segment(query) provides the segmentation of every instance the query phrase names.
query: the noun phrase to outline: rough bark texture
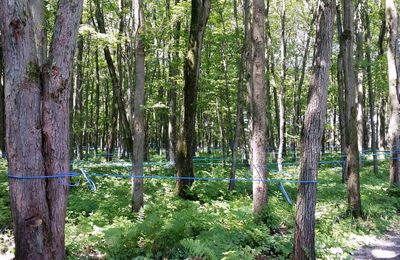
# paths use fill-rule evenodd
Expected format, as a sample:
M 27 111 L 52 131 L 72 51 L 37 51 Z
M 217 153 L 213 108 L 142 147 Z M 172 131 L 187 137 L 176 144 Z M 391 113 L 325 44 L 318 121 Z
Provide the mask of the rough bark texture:
M 400 165 L 399 158 L 400 160 L 399 152 L 400 148 L 399 144 L 400 132 L 400 107 L 397 90 L 398 76 L 396 68 L 396 47 L 398 23 L 397 13 L 394 0 L 386 0 L 386 24 L 388 35 L 388 50 L 387 52 L 388 68 L 389 96 L 390 104 L 390 115 L 388 133 L 389 146 L 391 151 L 390 172 L 390 183 L 393 185 L 400 186 Z
M 313 181 L 317 180 L 322 135 L 326 118 L 326 112 L 329 76 L 331 61 L 333 34 L 333 25 L 336 5 L 334 0 L 319 0 L 315 52 L 313 62 L 313 72 L 311 84 L 309 92 L 308 104 L 306 109 L 301 141 L 301 154 L 300 175 L 299 180 L 304 181 Z M 298 195 L 296 207 L 296 225 L 295 229 L 293 259 L 315 259 L 315 215 L 317 183 L 300 183 L 298 190 Z
M 189 45 L 185 59 L 184 68 L 184 111 L 183 122 L 178 144 L 177 159 L 176 169 L 177 169 L 177 177 L 193 177 L 194 173 L 193 162 L 192 158 L 194 154 L 196 113 L 197 97 L 198 84 L 201 60 L 201 52 L 204 32 L 208 19 L 210 11 L 210 0 L 192 0 L 191 15 L 191 21 L 189 39 Z M 187 197 L 187 192 L 194 180 L 177 179 L 177 191 L 179 196 L 184 198 Z
M 142 35 L 144 32 L 143 4 L 141 0 L 133 0 L 134 23 L 135 39 L 136 43 L 135 76 L 136 83 L 135 86 L 134 111 L 133 125 L 134 131 L 133 156 L 133 174 L 136 176 L 143 176 L 144 147 L 145 135 L 145 125 L 144 114 L 142 106 L 144 105 L 145 64 L 144 43 L 143 45 Z M 143 205 L 143 178 L 134 178 L 132 181 L 133 188 L 132 209 L 137 212 L 138 212 Z
M 5 81 L 7 147 L 9 154 L 9 174 L 15 176 L 52 176 L 69 171 L 69 103 L 73 55 L 82 9 L 82 1 L 60 1 L 58 8 L 51 46 L 46 64 L 40 68 L 40 56 L 36 47 L 42 44 L 35 36 L 38 24 L 34 22 L 27 1 L 1 1 L 2 32 L 4 51 L 4 62 L 6 70 Z M 67 196 L 67 187 L 63 185 L 56 179 L 39 179 L 21 180 L 10 178 L 10 193 L 15 235 L 16 259 L 65 259 L 64 231 Z
M 265 5 L 264 0 L 253 0 L 253 7 L 252 28 L 251 32 L 252 36 L 252 74 L 251 74 L 253 86 L 252 104 L 253 106 L 252 121 L 252 129 L 250 141 L 250 147 L 252 156 L 251 166 L 253 181 L 253 195 L 253 213 L 256 215 L 260 213 L 267 203 L 267 183 L 265 182 L 267 169 L 266 164 L 266 149 L 267 145 L 266 134 L 266 111 L 265 80 Z
M 357 116 L 356 93 L 356 86 L 354 80 L 353 49 L 354 27 L 354 16 L 353 9 L 354 9 L 352 0 L 342 0 L 343 6 L 343 33 L 341 39 L 341 43 L 343 47 L 343 62 L 346 103 L 346 171 L 348 179 L 347 181 L 348 199 L 350 210 L 353 216 L 357 217 L 361 216 L 361 201 L 360 192 L 359 169 L 359 152 L 357 142 Z

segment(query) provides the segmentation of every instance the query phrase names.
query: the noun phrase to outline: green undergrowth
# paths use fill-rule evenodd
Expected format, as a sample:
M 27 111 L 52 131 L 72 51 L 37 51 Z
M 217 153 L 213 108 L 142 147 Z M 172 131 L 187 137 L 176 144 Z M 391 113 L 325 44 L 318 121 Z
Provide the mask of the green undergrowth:
M 175 197 L 174 180 L 145 179 L 145 207 L 138 213 L 132 213 L 130 208 L 131 192 L 131 184 L 129 179 L 91 177 L 97 187 L 97 191 L 92 191 L 83 178 L 79 186 L 70 190 L 66 226 L 66 236 L 67 254 L 69 259 L 103 258 L 108 259 L 248 259 L 260 258 L 285 259 L 291 257 L 295 209 L 286 202 L 276 183 L 269 184 L 269 204 L 257 221 L 252 217 L 251 183 L 239 181 L 233 194 L 227 191 L 228 182 L 206 181 L 196 181 L 191 190 L 194 200 L 183 200 Z M 319 173 L 318 196 L 316 219 L 316 241 L 318 259 L 336 259 L 348 257 L 358 245 L 357 236 L 382 234 L 392 226 L 400 225 L 400 189 L 388 187 L 388 164 L 381 161 L 379 176 L 373 176 L 372 166 L 368 161 L 363 168 L 361 175 L 362 200 L 364 215 L 363 219 L 354 219 L 348 214 L 347 207 L 346 187 L 341 182 L 341 168 L 333 165 L 321 166 Z M 5 162 L 0 162 L 0 186 L 0 251 L 11 250 L 2 242 L 9 233 L 11 218 L 9 207 L 8 190 Z M 196 165 L 196 176 L 207 177 L 229 177 L 229 167 L 224 167 L 220 164 Z M 82 166 L 90 173 L 128 174 L 127 167 L 91 164 Z M 145 175 L 173 176 L 173 169 L 155 166 L 145 168 Z M 286 183 L 285 187 L 290 197 L 295 200 L 297 188 L 296 184 Z M 238 178 L 251 178 L 249 170 L 245 167 L 239 167 Z M 285 168 L 296 180 L 298 168 L 293 166 Z M 272 172 L 270 178 L 276 179 L 288 178 Z M 79 181 L 74 178 L 71 182 Z

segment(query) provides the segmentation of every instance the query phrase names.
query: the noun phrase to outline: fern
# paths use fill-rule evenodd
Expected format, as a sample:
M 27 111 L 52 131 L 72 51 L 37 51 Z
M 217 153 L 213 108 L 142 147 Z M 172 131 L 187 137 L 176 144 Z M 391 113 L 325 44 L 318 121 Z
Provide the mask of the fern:
M 180 242 L 180 243 L 186 259 L 203 259 L 212 260 L 217 259 L 217 258 L 213 251 L 209 248 L 204 245 L 198 240 L 189 239 L 185 239 Z

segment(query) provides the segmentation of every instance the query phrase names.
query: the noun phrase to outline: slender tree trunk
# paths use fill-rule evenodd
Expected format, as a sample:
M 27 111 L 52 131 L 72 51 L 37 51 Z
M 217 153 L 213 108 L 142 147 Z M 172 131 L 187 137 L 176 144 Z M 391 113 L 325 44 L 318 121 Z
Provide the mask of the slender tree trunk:
M 95 68 L 96 80 L 95 99 L 95 110 L 96 108 L 95 115 L 95 135 L 94 146 L 96 157 L 98 152 L 99 138 L 99 127 L 100 107 L 100 76 L 99 59 L 98 50 L 96 50 L 95 53 Z
M 280 83 L 279 98 L 279 137 L 278 160 L 278 170 L 282 172 L 283 155 L 285 147 L 285 109 L 284 102 L 285 90 L 286 68 L 286 34 L 285 30 L 286 10 L 286 0 L 282 0 L 281 19 L 281 40 L 280 47 L 281 69 Z
M 4 80 L 3 74 L 4 76 L 3 67 L 3 60 L 2 43 L 0 38 L 0 158 L 5 158 L 6 156 L 6 139 L 5 132 L 6 134 L 5 117 L 5 104 L 4 87 L 4 83 L 3 78 Z
M 198 83 L 200 71 L 201 57 L 201 52 L 204 32 L 210 12 L 210 0 L 192 0 L 191 15 L 191 21 L 189 37 L 189 45 L 185 59 L 184 70 L 184 111 L 183 122 L 178 144 L 177 159 L 176 169 L 178 178 L 176 183 L 178 195 L 183 198 L 187 198 L 188 194 L 187 195 L 188 190 L 192 184 L 193 180 L 185 178 L 194 176 L 193 160 L 192 160 L 195 142 L 195 132 L 197 97 Z
M 32 13 L 27 10 L 31 7 L 26 1 L 13 1 L 0 1 L 2 7 L 1 14 L 5 71 L 6 113 L 6 120 L 7 144 L 9 155 L 9 171 L 12 176 L 9 180 L 11 204 L 14 225 L 15 247 L 15 259 L 66 259 L 64 238 L 65 214 L 67 198 L 67 187 L 60 184 L 59 179 L 33 179 L 37 176 L 52 176 L 69 171 L 70 162 L 69 157 L 69 103 L 73 57 L 74 48 L 82 11 L 82 1 L 60 1 L 58 8 L 47 64 L 40 66 L 40 55 L 36 47 L 44 43 L 34 37 L 38 24 L 33 21 Z M 32 178 L 28 180 L 19 180 L 17 176 Z
M 365 133 L 364 132 L 364 89 L 363 85 L 364 81 L 364 52 L 363 48 L 364 38 L 364 33 L 362 23 L 362 16 L 363 0 L 358 0 L 357 8 L 356 13 L 356 53 L 355 58 L 356 72 L 357 76 L 356 77 L 357 93 L 356 97 L 357 107 L 357 141 L 359 153 L 363 151 L 364 137 Z M 361 166 L 363 161 L 360 161 Z
M 144 46 L 142 38 L 145 28 L 143 12 L 143 5 L 142 0 L 134 0 L 133 4 L 134 18 L 134 24 L 136 55 L 135 63 L 136 77 L 134 107 L 134 115 L 133 122 L 134 128 L 133 159 L 133 176 L 143 176 L 144 147 L 145 135 L 145 125 L 144 114 L 142 106 L 144 105 L 144 100 L 145 68 L 145 61 Z M 143 178 L 138 177 L 132 180 L 133 189 L 132 206 L 133 211 L 138 212 L 143 205 Z
M 252 31 L 252 69 L 251 74 L 253 86 L 253 93 L 251 102 L 253 107 L 252 120 L 249 121 L 252 123 L 252 129 L 250 141 L 250 145 L 252 157 L 251 166 L 253 180 L 253 212 L 255 216 L 259 215 L 267 203 L 267 183 L 265 182 L 267 174 L 266 159 L 266 149 L 267 145 L 266 134 L 266 118 L 265 75 L 265 5 L 264 0 L 253 0 L 253 4 Z
M 125 103 L 122 94 L 122 86 L 117 74 L 116 70 L 109 47 L 105 45 L 104 50 L 104 54 L 112 82 L 113 90 L 113 94 L 116 98 L 118 111 L 122 125 L 123 133 L 124 133 L 123 138 L 126 145 L 129 151 L 132 151 L 133 143 L 131 131 L 131 127 L 128 120 L 125 108 Z M 101 8 L 99 0 L 95 0 L 95 14 L 98 25 L 99 32 L 105 34 L 106 32 L 105 24 L 104 19 L 104 15 Z
M 396 47 L 398 27 L 398 20 L 396 8 L 394 0 L 386 0 L 386 24 L 388 35 L 388 48 L 387 52 L 388 70 L 389 95 L 390 103 L 390 115 L 388 133 L 389 145 L 391 154 L 390 169 L 390 184 L 393 185 L 400 186 L 400 151 L 400 105 L 397 91 L 398 77 L 396 66 L 397 66 L 396 59 Z
M 82 81 L 83 73 L 83 57 L 84 41 L 83 36 L 79 36 L 77 46 L 77 56 L 75 88 L 74 112 L 74 116 L 77 127 L 74 132 L 75 136 L 74 138 L 76 147 L 77 157 L 78 161 L 82 159 L 82 149 L 83 127 L 83 118 L 82 93 L 83 79 Z
M 357 116 L 356 93 L 356 86 L 354 82 L 353 47 L 354 29 L 354 21 L 353 4 L 352 0 L 342 0 L 343 6 L 343 32 L 341 42 L 343 45 L 343 60 L 344 76 L 346 104 L 346 164 L 348 180 L 347 179 L 348 199 L 350 210 L 353 216 L 360 217 L 362 212 L 361 209 L 360 183 L 359 176 L 359 153 L 357 143 Z
M 371 147 L 373 155 L 373 166 L 374 174 L 377 175 L 378 173 L 377 150 L 377 145 L 376 130 L 374 117 L 375 115 L 375 98 L 373 89 L 372 70 L 371 47 L 372 49 L 371 42 L 371 32 L 369 16 L 369 10 L 367 7 L 364 12 L 364 17 L 366 32 L 366 51 L 367 75 L 368 92 L 369 108 L 369 117 L 371 133 Z
M 238 90 L 237 94 L 236 115 L 236 119 L 234 137 L 232 148 L 232 161 L 230 173 L 230 178 L 228 190 L 232 192 L 235 188 L 235 183 L 234 179 L 236 178 L 237 163 L 238 157 L 238 150 L 241 132 L 242 126 L 241 124 L 243 115 L 243 86 L 244 64 L 246 52 L 246 47 L 245 43 L 242 48 L 240 59 L 238 62 L 239 71 L 238 69 Z M 238 1 L 234 0 L 234 6 L 235 28 L 235 33 L 238 38 L 240 33 L 238 21 L 237 2 Z M 240 47 L 240 43 L 238 40 L 237 46 Z
M 387 145 L 386 142 L 386 121 L 385 123 L 386 115 L 386 110 L 387 102 L 385 97 L 381 97 L 380 103 L 379 114 L 379 150 L 380 150 L 383 155 L 384 153 Z
M 328 89 L 330 65 L 333 37 L 335 9 L 335 0 L 320 0 L 318 8 L 316 42 L 314 54 L 312 79 L 309 94 L 308 104 L 306 109 L 301 140 L 301 146 L 300 181 L 317 181 L 322 136 L 326 118 L 326 113 Z M 317 183 L 300 183 L 298 189 L 298 195 L 296 207 L 296 226 L 294 238 L 294 244 L 293 259 L 299 260 L 306 259 L 316 259 L 315 250 L 315 216 Z
M 178 84 L 178 78 L 179 72 L 177 68 L 179 60 L 178 45 L 179 47 L 180 36 L 181 24 L 178 19 L 173 26 L 174 34 L 174 43 L 175 51 L 171 54 L 172 58 L 169 71 L 170 76 L 171 86 L 168 92 L 168 102 L 169 106 L 168 117 L 168 137 L 169 161 L 175 163 L 176 157 L 176 143 L 177 121 L 177 116 L 176 118 L 177 110 L 177 98 L 176 87 Z M 179 4 L 180 0 L 175 0 L 175 5 Z

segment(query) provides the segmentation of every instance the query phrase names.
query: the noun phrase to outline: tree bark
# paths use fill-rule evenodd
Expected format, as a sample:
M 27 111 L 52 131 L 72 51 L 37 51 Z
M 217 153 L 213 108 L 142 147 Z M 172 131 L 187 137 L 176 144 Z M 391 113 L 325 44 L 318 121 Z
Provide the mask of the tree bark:
M 282 164 L 283 162 L 283 155 L 285 147 L 285 105 L 284 105 L 286 70 L 286 34 L 285 30 L 286 10 L 286 1 L 284 0 L 282 1 L 281 18 L 281 40 L 280 47 L 281 69 L 280 83 L 279 96 L 279 136 L 278 159 L 278 170 L 281 171 L 283 170 Z
M 42 42 L 34 36 L 38 25 L 33 20 L 29 4 L 25 1 L 0 1 L 2 7 L 1 11 L 5 72 L 6 118 L 7 144 L 9 155 L 9 172 L 11 176 L 9 183 L 16 249 L 15 255 L 16 259 L 66 259 L 64 238 L 65 214 L 67 198 L 67 187 L 60 184 L 59 179 L 43 178 L 35 180 L 35 176 L 52 176 L 69 171 L 69 102 L 74 48 L 82 11 L 82 1 L 60 1 L 59 3 L 49 56 L 45 65 L 40 67 L 39 53 L 35 46 L 41 46 Z M 15 179 L 16 175 L 34 179 L 25 180 Z
M 357 142 L 357 116 L 356 93 L 356 86 L 354 82 L 353 48 L 354 28 L 354 9 L 352 0 L 342 0 L 343 6 L 343 32 L 341 40 L 341 44 L 343 44 L 343 62 L 344 76 L 346 104 L 346 164 L 348 180 L 347 179 L 348 200 L 351 213 L 355 217 L 361 217 L 361 210 L 360 183 L 359 176 L 359 152 Z
M 388 35 L 388 48 L 387 52 L 388 70 L 389 95 L 390 103 L 390 115 L 388 133 L 389 146 L 391 154 L 390 169 L 390 184 L 393 185 L 400 186 L 400 161 L 399 163 L 400 155 L 399 151 L 400 149 L 400 105 L 397 91 L 398 75 L 396 68 L 396 46 L 398 26 L 398 20 L 396 8 L 394 0 L 386 0 L 386 24 Z
M 265 83 L 265 5 L 264 0 L 253 0 L 253 4 L 252 8 L 253 12 L 251 34 L 252 32 L 252 69 L 251 74 L 253 86 L 252 105 L 253 109 L 252 114 L 252 120 L 249 121 L 252 123 L 252 129 L 250 141 L 250 147 L 252 156 L 251 161 L 251 167 L 253 180 L 253 212 L 255 216 L 259 215 L 267 203 L 267 184 L 265 181 L 267 176 L 266 157 L 266 149 L 267 145 L 266 134 L 266 108 Z
M 4 93 L 5 95 L 4 88 L 4 83 L 3 78 L 4 80 L 3 61 L 2 40 L 0 37 L 0 158 L 5 158 L 6 156 L 6 139 L 5 132 L 6 134 L 5 117 L 5 98 Z
M 317 179 L 322 136 L 326 118 L 326 111 L 328 90 L 329 76 L 331 61 L 333 34 L 333 25 L 335 13 L 335 0 L 323 0 L 319 1 L 315 51 L 314 52 L 312 81 L 310 86 L 308 103 L 303 124 L 301 143 L 300 181 L 316 181 Z M 315 216 L 317 183 L 299 183 L 298 194 L 296 209 L 296 223 L 293 259 L 315 259 Z
M 183 198 L 188 198 L 188 190 L 192 184 L 193 180 L 185 178 L 194 176 L 193 159 L 192 161 L 195 141 L 195 126 L 196 116 L 197 94 L 201 60 L 201 52 L 204 32 L 208 19 L 210 11 L 210 0 L 192 0 L 191 13 L 191 21 L 189 37 L 189 45 L 185 59 L 184 68 L 184 109 L 183 122 L 178 143 L 177 160 L 176 169 L 178 178 L 176 183 L 178 195 Z
M 133 176 L 143 176 L 144 147 L 145 135 L 145 125 L 144 114 L 142 106 L 144 105 L 144 100 L 145 68 L 145 63 L 144 44 L 142 39 L 145 28 L 143 12 L 143 4 L 142 0 L 134 0 L 133 4 L 134 20 L 134 25 L 136 52 L 135 67 L 136 71 L 135 76 L 136 81 L 135 87 L 134 110 L 134 115 L 133 122 L 134 128 L 133 159 Z M 135 178 L 132 180 L 133 190 L 132 207 L 133 211 L 138 212 L 143 205 L 143 178 Z

